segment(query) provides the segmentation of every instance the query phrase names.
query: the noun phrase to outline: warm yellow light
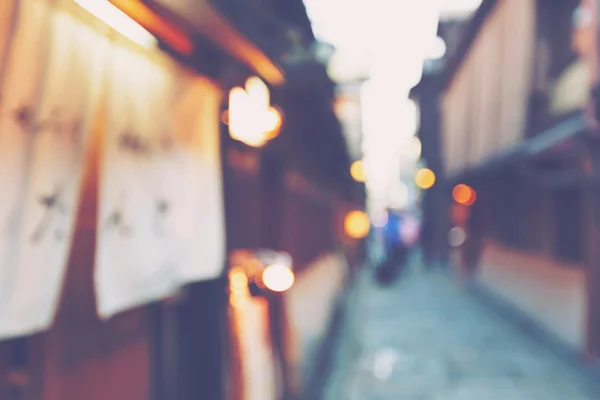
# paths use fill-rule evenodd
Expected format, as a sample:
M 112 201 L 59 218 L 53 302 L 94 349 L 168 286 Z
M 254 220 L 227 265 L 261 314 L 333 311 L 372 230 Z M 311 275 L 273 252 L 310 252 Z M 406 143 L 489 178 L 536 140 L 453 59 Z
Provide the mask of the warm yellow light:
M 353 179 L 357 181 L 358 182 L 365 182 L 366 180 L 366 175 L 364 169 L 362 160 L 357 160 L 352 163 L 350 169 L 350 173 Z
M 356 210 L 348 213 L 345 218 L 344 223 L 344 227 L 346 234 L 350 237 L 354 239 L 361 239 L 367 236 L 370 230 L 370 220 L 367 214 L 364 211 Z
M 244 131 L 248 128 L 244 123 L 247 111 L 249 100 L 246 91 L 240 87 L 236 87 L 231 89 L 229 97 L 229 109 L 228 113 L 229 129 L 231 137 L 236 140 L 243 140 L 246 135 Z
M 224 123 L 228 123 L 231 137 L 253 147 L 262 147 L 267 141 L 276 137 L 279 133 L 282 122 L 282 117 L 278 110 L 269 106 L 269 88 L 258 78 L 252 77 L 247 80 L 245 89 L 240 87 L 233 88 L 230 93 L 229 104 L 229 110 L 222 117 Z
M 262 277 L 263 282 L 266 287 L 272 291 L 277 292 L 283 292 L 289 290 L 293 286 L 295 279 L 294 272 L 288 267 L 283 265 L 276 264 L 268 266 L 263 272 Z
M 432 187 L 435 183 L 436 179 L 434 172 L 427 168 L 423 168 L 416 172 L 415 179 L 415 183 L 419 188 L 424 189 L 428 189 Z
M 248 286 L 248 279 L 245 272 L 240 268 L 235 268 L 230 271 L 229 275 L 230 287 L 233 292 L 242 292 L 246 290 Z
M 266 136 L 267 140 L 271 140 L 278 136 L 282 123 L 282 118 L 280 113 L 277 109 L 273 107 L 269 107 L 265 115 L 265 125 L 264 130 L 265 128 Z
M 241 141 L 250 146 L 255 147 L 260 147 L 266 143 L 266 138 L 264 133 L 260 128 L 259 124 L 260 118 L 252 111 L 250 98 L 246 90 L 240 87 L 235 87 L 230 91 L 228 117 L 230 135 L 233 139 Z
M 107 0 L 75 0 L 75 2 L 91 14 L 125 37 L 141 46 L 148 48 L 152 48 L 157 46 L 157 41 L 155 37 L 143 27 Z
M 269 109 L 270 105 L 270 95 L 269 90 L 265 83 L 261 79 L 257 77 L 250 77 L 246 82 L 246 91 L 254 108 L 260 112 L 264 112 Z

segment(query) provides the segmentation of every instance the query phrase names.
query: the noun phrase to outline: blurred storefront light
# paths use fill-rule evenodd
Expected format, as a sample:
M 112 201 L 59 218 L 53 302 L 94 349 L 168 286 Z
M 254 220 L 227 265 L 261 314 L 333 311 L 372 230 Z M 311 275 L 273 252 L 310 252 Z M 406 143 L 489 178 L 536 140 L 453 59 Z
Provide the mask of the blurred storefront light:
M 415 175 L 415 182 L 416 186 L 422 189 L 428 189 L 432 187 L 435 183 L 436 179 L 435 173 L 431 170 L 427 168 L 419 169 Z
M 466 234 L 463 228 L 459 227 L 454 227 L 449 231 L 448 236 L 449 243 L 451 247 L 458 247 L 462 245 L 463 245 L 466 240 Z
M 370 220 L 367 214 L 363 211 L 355 210 L 348 213 L 345 218 L 344 223 L 344 229 L 347 236 L 354 239 L 361 239 L 367 236 L 370 230 Z
M 362 182 L 361 183 L 366 181 L 366 177 L 364 169 L 362 160 L 357 160 L 352 163 L 350 168 L 350 172 L 353 179 L 358 182 Z
M 264 128 L 266 131 L 266 139 L 271 140 L 278 136 L 282 125 L 282 116 L 279 110 L 273 107 L 269 107 L 265 119 L 265 124 Z
M 247 79 L 245 87 L 246 91 L 252 102 L 251 106 L 257 111 L 262 112 L 270 107 L 270 95 L 269 90 L 265 83 L 261 79 L 257 77 L 251 77 Z
M 229 273 L 229 278 L 231 291 L 235 293 L 246 292 L 248 288 L 248 278 L 243 268 L 236 267 L 231 269 Z
M 143 27 L 107 0 L 74 0 L 78 5 L 119 33 L 138 45 L 147 48 L 155 48 L 158 44 L 157 39 Z
M 473 204 L 476 200 L 476 191 L 467 185 L 463 184 L 459 184 L 454 187 L 452 192 L 452 196 L 455 202 L 459 204 L 469 206 Z
M 229 110 L 223 113 L 223 122 L 228 124 L 230 135 L 234 140 L 238 140 L 252 147 L 261 147 L 274 138 L 278 136 L 282 125 L 282 115 L 278 110 L 270 105 L 270 95 L 269 90 L 265 83 L 259 78 L 252 77 L 247 80 L 245 88 L 237 87 L 231 89 L 229 96 Z
M 381 228 L 386 226 L 388 222 L 389 218 L 388 214 L 386 211 L 382 211 L 375 214 L 372 218 L 372 223 L 374 227 Z
M 272 264 L 274 265 L 267 266 L 263 272 L 262 276 L 262 280 L 266 288 L 274 292 L 284 292 L 288 290 L 293 286 L 295 279 L 294 272 L 288 266 L 280 264 Z

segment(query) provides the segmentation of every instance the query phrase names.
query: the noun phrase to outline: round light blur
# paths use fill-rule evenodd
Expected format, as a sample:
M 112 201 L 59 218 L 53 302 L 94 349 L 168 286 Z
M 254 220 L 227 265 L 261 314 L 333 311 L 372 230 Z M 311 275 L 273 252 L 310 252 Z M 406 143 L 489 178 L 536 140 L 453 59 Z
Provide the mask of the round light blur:
M 453 200 L 459 204 L 468 206 L 472 205 L 476 199 L 476 192 L 470 187 L 464 184 L 457 184 L 453 189 L 452 194 Z
M 435 183 L 436 179 L 435 173 L 431 170 L 427 168 L 423 168 L 418 170 L 415 176 L 415 183 L 419 188 L 424 189 L 428 189 L 432 187 Z
M 389 217 L 387 212 L 381 212 L 383 213 L 379 213 L 375 216 L 373 216 L 372 221 L 373 226 L 380 228 L 385 227 L 388 222 Z
M 265 130 L 267 134 L 267 138 L 270 140 L 278 136 L 282 124 L 282 120 L 281 113 L 277 109 L 273 107 L 269 107 L 265 115 Z
M 346 233 L 350 238 L 357 239 L 361 239 L 367 236 L 370 230 L 370 220 L 367 214 L 363 211 L 355 210 L 348 213 L 345 218 L 344 223 L 344 228 Z
M 356 181 L 361 183 L 366 181 L 366 175 L 364 169 L 362 160 L 358 160 L 356 161 L 355 161 L 351 164 L 350 171 L 352 178 Z
M 448 235 L 449 243 L 452 247 L 458 247 L 464 244 L 464 243 L 466 239 L 466 234 L 463 228 L 459 227 L 454 227 L 449 231 Z
M 234 293 L 239 294 L 246 292 L 248 287 L 248 277 L 242 267 L 236 267 L 231 269 L 229 273 L 229 279 L 231 291 Z
M 286 266 L 275 264 L 269 266 L 263 271 L 262 278 L 264 285 L 270 290 L 276 292 L 283 292 L 289 290 L 293 286 L 295 279 L 294 273 L 291 269 Z

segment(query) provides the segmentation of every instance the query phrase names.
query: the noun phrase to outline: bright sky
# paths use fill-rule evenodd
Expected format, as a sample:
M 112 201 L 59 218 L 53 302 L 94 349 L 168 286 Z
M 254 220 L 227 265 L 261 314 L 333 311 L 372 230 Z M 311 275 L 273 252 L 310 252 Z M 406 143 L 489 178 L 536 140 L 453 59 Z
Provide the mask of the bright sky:
M 367 188 L 371 199 L 387 199 L 392 190 L 399 182 L 402 171 L 405 167 L 406 149 L 411 146 L 412 140 L 417 131 L 418 111 L 408 98 L 409 92 L 421 79 L 424 60 L 433 54 L 440 55 L 440 45 L 437 35 L 437 28 L 440 18 L 466 18 L 480 5 L 482 0 L 304 0 L 318 40 L 331 44 L 337 49 L 328 68 L 333 79 L 340 82 L 357 78 L 367 78 L 361 99 L 363 124 L 363 162 L 367 179 Z

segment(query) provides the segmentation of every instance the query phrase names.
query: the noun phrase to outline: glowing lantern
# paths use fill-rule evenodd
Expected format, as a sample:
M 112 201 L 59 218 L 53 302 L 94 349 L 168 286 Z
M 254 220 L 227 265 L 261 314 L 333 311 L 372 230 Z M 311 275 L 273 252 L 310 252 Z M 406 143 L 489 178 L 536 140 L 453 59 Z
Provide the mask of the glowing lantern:
M 415 179 L 415 183 L 419 188 L 424 189 L 428 189 L 432 187 L 435 183 L 436 177 L 433 171 L 427 168 L 423 168 L 416 172 Z
M 282 125 L 282 118 L 280 113 L 277 109 L 273 107 L 269 107 L 266 114 L 265 113 L 264 128 L 267 140 L 271 140 L 278 136 L 280 129 Z
M 282 123 L 282 118 L 280 112 L 275 108 L 270 106 L 270 96 L 269 89 L 263 81 L 257 77 L 251 77 L 246 82 L 245 89 L 240 87 L 233 88 L 230 93 L 229 102 L 229 110 L 222 114 L 222 118 L 223 122 L 229 125 L 229 129 L 231 137 L 253 147 L 261 147 L 268 141 L 278 136 Z
M 249 97 L 251 98 L 254 109 L 255 108 L 259 111 L 263 112 L 269 108 L 270 104 L 270 95 L 269 90 L 265 83 L 261 79 L 257 77 L 250 77 L 246 82 L 245 87 Z
M 472 188 L 464 184 L 460 184 L 455 186 L 452 192 L 452 196 L 456 203 L 468 206 L 472 205 L 476 199 L 476 192 Z
M 348 213 L 345 218 L 344 225 L 345 231 L 348 236 L 354 239 L 361 239 L 367 236 L 370 230 L 370 220 L 367 214 L 362 211 L 356 210 Z
M 357 160 L 352 163 L 350 169 L 350 173 L 352 177 L 352 178 L 358 182 L 365 182 L 366 180 L 366 175 L 364 170 L 362 161 L 361 160 Z
M 278 264 L 274 264 L 269 266 L 263 271 L 262 278 L 264 285 L 270 290 L 276 292 L 283 292 L 289 290 L 293 285 L 295 278 L 293 271 L 289 267 L 282 265 Z
M 229 98 L 229 109 L 228 114 L 229 130 L 230 134 L 233 139 L 243 141 L 247 136 L 247 130 L 248 126 L 245 124 L 246 118 L 246 114 L 248 111 L 249 98 L 247 93 L 242 87 L 235 87 L 230 91 Z

